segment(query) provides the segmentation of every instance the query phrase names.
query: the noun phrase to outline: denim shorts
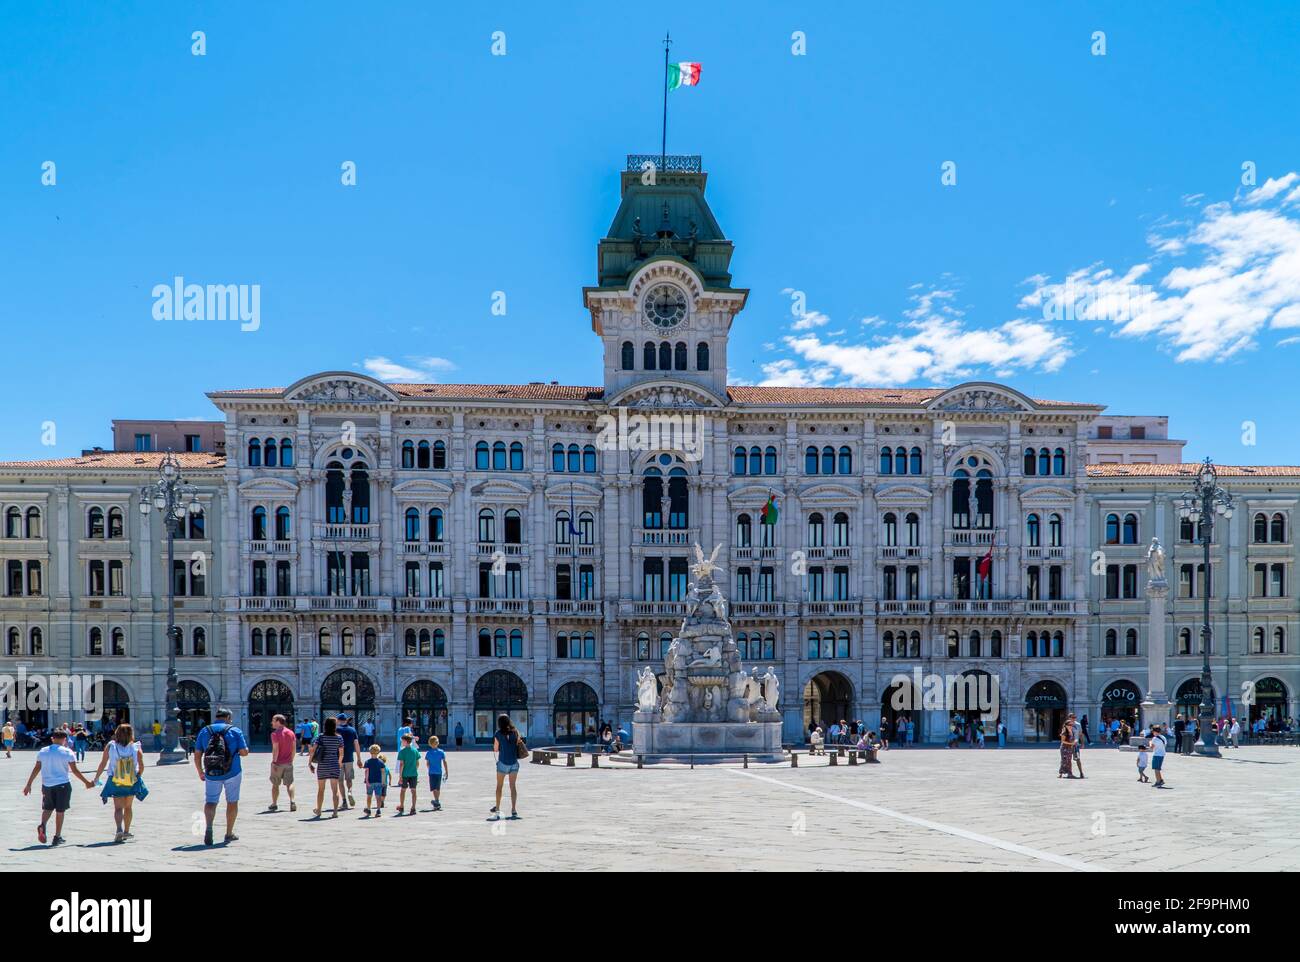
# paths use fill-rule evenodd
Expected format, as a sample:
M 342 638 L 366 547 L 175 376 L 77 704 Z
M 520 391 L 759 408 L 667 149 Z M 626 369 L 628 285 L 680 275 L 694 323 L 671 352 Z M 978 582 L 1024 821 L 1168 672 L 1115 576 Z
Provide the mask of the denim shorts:
M 519 763 L 506 764 L 498 761 L 496 764 L 496 773 L 505 775 L 518 773 L 519 769 Z
M 239 802 L 242 774 L 242 770 L 238 774 L 222 779 L 206 778 L 204 782 L 206 804 L 217 804 L 224 790 L 226 804 Z

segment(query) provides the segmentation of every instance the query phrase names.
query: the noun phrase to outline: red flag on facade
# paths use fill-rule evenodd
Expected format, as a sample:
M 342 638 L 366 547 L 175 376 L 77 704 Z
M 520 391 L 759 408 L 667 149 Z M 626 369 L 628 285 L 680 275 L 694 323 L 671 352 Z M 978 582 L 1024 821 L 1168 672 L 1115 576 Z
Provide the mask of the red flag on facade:
M 980 594 L 983 595 L 985 589 L 989 584 L 993 554 L 993 545 L 991 542 L 988 551 L 977 563 L 977 573 L 980 580 Z

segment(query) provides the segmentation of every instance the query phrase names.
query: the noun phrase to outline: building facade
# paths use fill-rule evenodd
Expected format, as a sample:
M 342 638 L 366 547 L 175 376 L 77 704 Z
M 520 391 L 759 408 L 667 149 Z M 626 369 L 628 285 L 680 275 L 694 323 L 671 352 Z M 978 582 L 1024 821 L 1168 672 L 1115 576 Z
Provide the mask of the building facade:
M 599 385 L 388 384 L 348 371 L 308 375 L 287 388 L 247 388 L 208 395 L 223 417 L 224 454 L 180 454 L 185 477 L 199 489 L 206 512 L 175 546 L 181 564 L 169 572 L 159 522 L 138 512 L 139 488 L 156 475 L 159 454 L 94 451 L 80 458 L 0 464 L 1 673 L 99 675 L 107 682 L 104 710 L 144 724 L 162 715 L 168 578 L 178 586 L 183 719 L 193 728 L 215 704 L 228 705 L 255 741 L 265 740 L 272 714 L 318 717 L 339 710 L 373 721 L 388 740 L 407 715 L 425 732 L 483 742 L 497 713 L 511 712 L 537 743 L 583 741 L 600 721 L 630 724 L 638 670 L 656 665 L 682 618 L 692 544 L 722 545 L 719 561 L 730 574 L 730 613 L 745 661 L 779 672 L 786 740 L 801 741 L 809 722 L 911 715 L 923 741 L 942 741 L 952 713 L 921 696 L 931 679 L 992 678 L 1012 740 L 1053 739 L 1066 709 L 1098 719 L 1133 712 L 1146 689 L 1146 646 L 1167 645 L 1166 691 L 1190 700 L 1186 679 L 1199 674 L 1198 599 L 1207 579 L 1174 509 L 1195 468 L 1179 463 L 1092 464 L 1102 406 L 1031 398 L 1008 386 L 983 381 L 928 389 L 751 387 L 726 384 L 728 334 L 748 295 L 729 275 L 732 248 L 709 208 L 697 159 L 679 158 L 650 179 L 630 157 L 617 214 L 598 246 L 598 276 L 583 296 L 605 356 Z M 1300 658 L 1292 653 L 1300 612 L 1291 584 L 1300 468 L 1259 467 L 1221 471 L 1241 510 L 1214 533 L 1209 589 L 1217 612 L 1212 657 L 1219 698 L 1252 686 L 1259 710 L 1294 716 Z M 1144 554 L 1153 535 L 1168 547 L 1176 594 L 1163 639 L 1147 637 Z

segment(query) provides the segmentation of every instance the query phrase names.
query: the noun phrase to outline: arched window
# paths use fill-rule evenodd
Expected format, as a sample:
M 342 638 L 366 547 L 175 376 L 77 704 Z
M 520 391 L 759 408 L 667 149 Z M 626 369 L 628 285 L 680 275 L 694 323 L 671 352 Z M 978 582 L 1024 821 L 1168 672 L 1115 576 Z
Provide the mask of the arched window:
M 1104 654 L 1110 656 L 1118 655 L 1118 634 L 1116 630 L 1112 628 L 1107 630 L 1105 634 L 1105 645 Z
M 414 507 L 409 507 L 404 514 L 405 522 L 404 537 L 406 542 L 418 542 L 420 539 L 420 511 Z
M 1125 634 L 1125 655 L 1130 656 L 1134 656 L 1138 654 L 1138 639 L 1137 630 L 1133 628 L 1128 628 Z
M 849 520 L 847 513 L 838 511 L 833 517 L 832 542 L 833 547 L 848 547 L 850 543 Z
M 643 369 L 648 370 L 656 370 L 656 349 L 654 343 L 647 341 L 643 346 Z
M 1040 527 L 1040 521 L 1039 517 L 1035 512 L 1028 515 L 1026 523 L 1027 543 L 1028 547 L 1039 547 L 1041 544 Z
M 1266 543 L 1268 540 L 1268 517 L 1263 513 L 1257 513 L 1253 519 L 1253 539 L 1254 543 Z
M 922 474 L 923 463 L 921 447 L 915 445 L 910 452 L 910 466 L 909 470 L 912 475 L 918 475 Z
M 594 544 L 594 530 L 595 526 L 594 517 L 590 511 L 582 511 L 579 515 L 578 521 L 579 537 L 579 543 L 583 545 L 590 545 Z
M 1270 541 L 1277 543 L 1286 543 L 1286 524 L 1284 515 L 1280 513 L 1275 513 L 1272 517 L 1270 525 Z
M 5 528 L 4 533 L 6 538 L 18 538 L 22 537 L 22 514 L 19 508 L 15 506 L 11 506 L 6 510 L 5 517 Z
M 835 452 L 834 448 L 828 445 L 822 449 L 822 455 L 821 474 L 834 475 L 836 467 Z
M 1024 449 L 1023 474 L 1027 476 L 1034 476 L 1036 473 L 1036 459 L 1034 449 L 1030 448 Z
M 204 656 L 207 654 L 206 649 L 206 632 L 203 627 L 199 626 L 193 629 L 192 634 L 192 654 L 195 656 Z
M 1051 641 L 1051 657 L 1058 658 L 1064 657 L 1064 636 L 1062 631 L 1057 631 L 1052 634 Z
M 275 540 L 282 541 L 289 540 L 291 536 L 291 517 L 289 508 L 282 505 L 276 509 L 275 516 Z
M 1284 654 L 1286 650 L 1285 641 L 1285 629 L 1279 626 L 1274 629 L 1273 636 L 1273 644 L 1272 653 L 1277 654 Z
M 503 518 L 503 530 L 504 542 L 508 544 L 520 544 L 522 539 L 522 521 L 520 512 L 516 509 L 511 508 L 506 511 Z
M 291 439 L 287 437 L 281 440 L 280 451 L 280 462 L 282 467 L 294 467 L 294 454 L 293 443 Z
M 589 444 L 583 446 L 583 473 L 596 473 L 597 469 L 596 453 L 596 449 L 594 445 Z
M 1029 658 L 1037 656 L 1037 632 L 1031 631 L 1027 633 L 1025 641 L 1025 657 Z
M 853 473 L 852 468 L 852 452 L 850 447 L 846 446 L 841 446 L 839 450 L 839 456 L 838 470 L 841 475 L 849 475 Z
M 1064 476 L 1066 472 L 1065 455 L 1064 449 L 1057 447 L 1053 453 L 1053 473 L 1058 476 Z
M 679 342 L 675 345 L 674 354 L 674 366 L 675 370 L 683 371 L 687 370 L 688 362 L 688 353 L 686 344 L 683 342 Z
M 340 637 L 341 642 L 340 649 L 341 655 L 348 656 L 352 656 L 356 654 L 353 628 L 346 627 L 341 630 Z
M 667 341 L 660 344 L 658 352 L 658 364 L 660 370 L 668 371 L 672 369 L 672 350 L 671 346 Z
M 505 442 L 497 441 L 492 444 L 492 469 L 498 471 L 503 471 L 507 469 L 507 455 Z
M 418 445 L 416 463 L 416 467 L 420 469 L 426 469 L 430 468 L 431 461 L 430 457 L 431 453 L 429 444 L 427 440 L 421 440 Z
M 412 440 L 404 440 L 401 446 L 401 467 L 404 469 L 413 469 L 415 466 L 415 449 Z
M 478 441 L 475 447 L 475 470 L 488 470 L 490 467 L 490 449 L 487 441 Z
M 1128 545 L 1136 545 L 1138 542 L 1138 520 L 1136 515 L 1132 513 L 1127 513 L 1124 517 L 1122 525 L 1122 543 Z
M 578 445 L 575 443 L 569 445 L 567 449 L 567 470 L 572 473 L 579 473 L 581 469 L 581 451 Z
M 701 342 L 697 344 L 696 353 L 696 360 L 697 370 L 702 371 L 709 371 L 709 346 L 707 342 Z
M 900 475 L 907 475 L 907 451 L 901 444 L 895 449 L 894 456 L 894 473 Z
M 446 445 L 442 440 L 436 440 L 433 445 L 432 468 L 436 470 L 445 470 L 447 467 L 446 452 Z
M 634 369 L 634 358 L 635 350 L 632 341 L 624 341 L 621 346 L 621 369 L 630 371 Z
M 102 509 L 96 506 L 89 509 L 87 516 L 87 526 L 86 537 L 92 539 L 103 539 L 105 533 L 104 518 L 104 514 Z
M 1178 636 L 1178 654 L 1192 654 L 1191 633 L 1190 629 L 1185 627 L 1180 630 Z
M 31 627 L 29 634 L 29 655 L 44 655 L 42 629 L 39 627 Z
M 1063 543 L 1062 539 L 1063 529 L 1061 515 L 1054 513 L 1049 516 L 1049 544 L 1053 547 L 1061 547 Z
M 329 628 L 320 628 L 318 635 L 318 655 L 323 656 L 332 656 L 333 652 L 332 640 L 332 636 Z
M 247 451 L 247 467 L 261 467 L 261 443 L 258 438 L 249 439 Z
M 504 629 L 496 629 L 493 635 L 494 649 L 494 653 L 496 657 L 506 657 L 507 653 L 506 640 L 507 637 Z
M 760 448 L 756 445 L 750 448 L 749 453 L 749 463 L 748 474 L 757 475 L 761 474 L 762 468 L 762 453 Z
M 251 531 L 250 536 L 253 541 L 263 541 L 267 539 L 267 513 L 265 507 L 259 505 L 253 509 L 251 517 Z
M 959 468 L 954 473 L 951 496 L 951 509 L 952 527 L 956 529 L 970 529 L 971 489 L 969 474 L 965 469 Z
M 747 460 L 746 451 L 743 446 L 737 446 L 733 452 L 733 473 L 736 475 L 745 475 L 747 472 Z
M 1109 513 L 1105 519 L 1105 544 L 1120 544 L 1120 520 L 1118 515 L 1114 513 Z
M 895 513 L 889 512 L 884 515 L 882 521 L 882 544 L 886 547 L 892 547 L 897 546 L 898 542 L 897 537 L 897 519 Z
M 990 657 L 998 658 L 1002 657 L 1002 637 L 999 630 L 992 630 L 990 637 L 990 649 L 989 653 Z
M 562 473 L 565 471 L 565 449 L 563 445 L 559 443 L 555 443 L 552 447 L 552 468 L 553 472 Z
M 443 513 L 441 509 L 436 507 L 431 509 L 428 514 L 428 533 L 429 541 L 434 543 L 442 541 L 444 537 L 443 524 Z
M 819 462 L 817 448 L 811 445 L 806 448 L 805 455 L 805 473 L 811 475 L 817 475 Z
M 892 631 L 885 631 L 882 636 L 882 657 L 886 658 L 890 658 L 894 657 L 894 636 Z
M 559 510 L 555 516 L 555 543 L 562 545 L 566 545 L 570 544 L 571 527 L 572 521 L 570 514 L 565 510 Z
M 1045 447 L 1040 449 L 1038 461 L 1038 474 L 1041 476 L 1048 476 L 1051 472 L 1051 458 L 1049 450 Z
M 493 511 L 489 509 L 483 509 L 479 511 L 478 520 L 478 541 L 481 543 L 494 543 L 496 540 L 495 527 L 495 517 Z
M 259 628 L 253 628 L 250 634 L 250 654 L 254 656 L 263 656 L 266 652 L 263 639 L 263 631 Z
M 107 538 L 112 539 L 121 539 L 124 535 L 124 515 L 120 508 L 114 507 L 109 509 L 107 518 L 108 522 L 107 527 Z
M 268 467 L 276 467 L 278 462 L 277 453 L 277 444 L 275 438 L 266 438 L 264 442 L 264 464 Z
M 775 475 L 777 472 L 777 452 L 775 446 L 766 446 L 764 454 L 764 473 L 768 475 Z
M 968 657 L 977 658 L 982 656 L 982 638 L 978 630 L 971 630 L 968 640 Z
M 887 446 L 881 448 L 879 463 L 879 473 L 883 475 L 889 475 L 893 473 L 893 456 L 892 449 Z
M 916 547 L 920 545 L 920 526 L 919 515 L 914 512 L 909 512 L 906 516 L 905 520 L 906 532 L 906 542 L 909 547 Z
M 736 546 L 740 548 L 748 548 L 752 546 L 752 523 L 750 515 L 746 513 L 743 513 L 738 516 L 736 524 Z
M 960 656 L 960 638 L 959 633 L 955 630 L 950 630 L 947 634 L 946 638 L 947 648 L 947 655 L 951 658 L 956 658 Z
M 809 631 L 808 636 L 807 658 L 812 659 L 816 659 L 821 657 L 821 640 L 819 631 Z
M 291 656 L 293 652 L 292 632 L 287 628 L 282 628 L 280 634 L 280 656 Z
M 824 522 L 823 516 L 819 512 L 815 512 L 809 515 L 808 522 L 808 543 L 809 547 L 823 547 L 825 543 Z

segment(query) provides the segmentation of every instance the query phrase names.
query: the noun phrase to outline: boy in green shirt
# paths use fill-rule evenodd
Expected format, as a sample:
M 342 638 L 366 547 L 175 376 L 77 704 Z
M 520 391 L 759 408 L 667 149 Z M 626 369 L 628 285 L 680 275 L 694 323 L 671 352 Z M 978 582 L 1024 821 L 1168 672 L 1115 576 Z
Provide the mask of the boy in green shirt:
M 409 787 L 411 793 L 411 803 L 409 814 L 413 816 L 416 812 L 416 797 L 418 782 L 420 754 L 418 750 L 413 747 L 413 737 L 409 734 L 404 734 L 401 739 L 402 747 L 396 755 L 399 767 L 399 781 L 400 787 L 399 806 L 396 814 L 401 815 L 405 806 L 406 794 Z

